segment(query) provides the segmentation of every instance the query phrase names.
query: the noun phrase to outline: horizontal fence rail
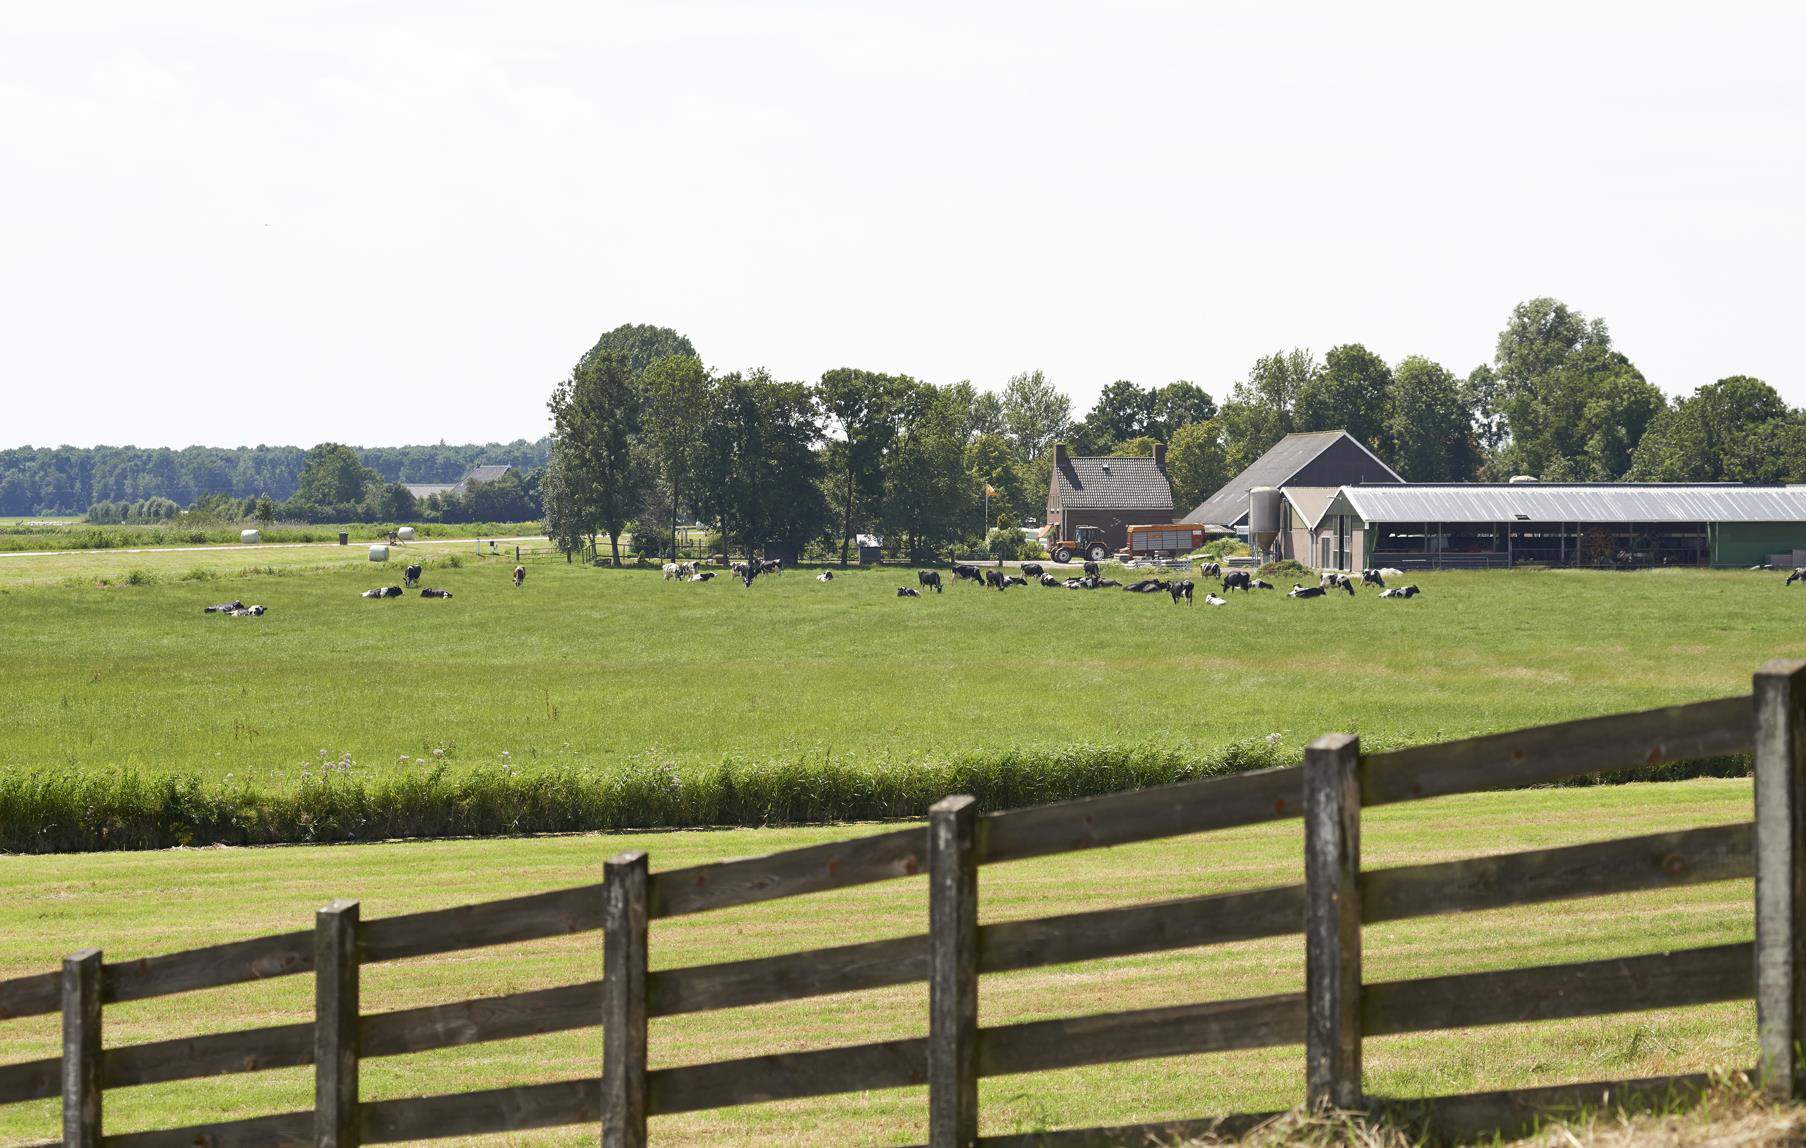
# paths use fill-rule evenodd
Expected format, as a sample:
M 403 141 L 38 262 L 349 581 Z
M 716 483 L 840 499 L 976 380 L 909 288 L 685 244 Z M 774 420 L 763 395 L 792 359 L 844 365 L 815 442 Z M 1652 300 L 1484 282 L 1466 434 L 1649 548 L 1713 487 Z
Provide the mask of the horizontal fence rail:
M 611 860 L 606 882 L 360 922 L 353 902 L 323 913 L 317 928 L 105 965 L 94 955 L 96 1006 L 315 972 L 317 950 L 332 956 L 334 1028 L 306 1022 L 125 1045 L 0 1067 L 0 1103 L 49 1099 L 86 1071 L 99 1090 L 315 1064 L 323 1096 L 354 1096 L 358 1060 L 601 1026 L 606 1050 L 598 1077 L 369 1103 L 104 1137 L 111 1146 L 313 1144 L 335 1120 L 340 1139 L 377 1143 L 601 1122 L 606 1144 L 642 1145 L 645 1116 L 928 1083 L 933 1143 L 1018 1144 L 1020 1137 L 975 1137 L 976 1079 L 1146 1058 L 1305 1044 L 1310 1101 L 1361 1099 L 1358 1047 L 1363 1036 L 1525 1022 L 1757 998 L 1768 1081 L 1777 1070 L 1768 1049 L 1798 1031 L 1772 1019 L 1780 1003 L 1806 1001 L 1795 974 L 1767 986 L 1757 956 L 1806 919 L 1806 891 L 1791 901 L 1772 894 L 1779 878 L 1803 869 L 1795 848 L 1764 847 L 1764 800 L 1806 829 L 1806 694 L 1799 667 L 1770 665 L 1757 677 L 1757 696 L 1709 701 L 1362 756 L 1354 739 L 1326 740 L 1294 766 L 972 817 L 970 803 L 942 802 L 930 819 L 964 845 L 933 846 L 935 832 L 914 826 L 758 857 L 646 873 L 643 857 Z M 1359 806 L 1555 782 L 1602 771 L 1751 750 L 1757 749 L 1757 820 L 1583 844 L 1363 871 L 1359 865 Z M 1568 964 L 1361 983 L 1358 955 L 1361 924 L 1757 877 L 1758 941 Z M 939 932 L 975 909 L 975 866 L 1304 817 L 1308 850 L 1321 832 L 1345 833 L 1338 876 L 1310 867 L 1304 884 L 1216 893 Z M 1305 992 L 978 1027 L 978 975 L 1303 933 L 1308 957 Z M 933 874 L 930 932 L 769 956 L 646 972 L 644 922 Z M 929 1035 L 647 1069 L 645 1018 L 764 1004 L 927 981 L 934 1001 Z M 599 980 L 386 1012 L 356 1013 L 356 966 L 601 931 L 611 972 Z M 1409 1102 L 1426 1128 L 1495 1125 L 1596 1093 L 1605 1083 Z M 1248 1129 L 1273 1114 L 1241 1114 L 1203 1120 L 1035 1134 L 1034 1144 L 1101 1144 L 1164 1131 Z M 68 1011 L 69 970 L 0 982 L 0 1019 Z M 1698 1088 L 1699 1077 L 1618 1083 L 1634 1095 Z M 99 1107 L 63 1143 L 99 1142 Z M 1343 770 L 1345 785 L 1322 788 L 1323 769 Z M 349 948 L 322 949 L 329 925 Z M 1392 1113 L 1402 1104 L 1376 1098 L 1369 1106 Z

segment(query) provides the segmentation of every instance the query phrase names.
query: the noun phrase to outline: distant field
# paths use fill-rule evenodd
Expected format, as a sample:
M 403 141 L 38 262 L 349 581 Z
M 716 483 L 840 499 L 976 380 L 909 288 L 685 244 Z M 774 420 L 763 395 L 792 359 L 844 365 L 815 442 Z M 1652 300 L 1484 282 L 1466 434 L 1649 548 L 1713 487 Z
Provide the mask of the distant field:
M 204 525 L 169 523 L 137 523 L 96 525 L 77 520 L 12 518 L 0 520 L 0 556 L 20 552 L 101 550 L 117 548 L 240 545 L 242 528 L 259 529 L 266 544 L 311 542 L 336 543 L 339 532 L 348 533 L 353 544 L 384 539 L 395 524 L 273 524 L 260 528 L 254 524 Z M 491 537 L 538 534 L 539 523 L 414 524 L 421 539 Z
M 523 591 L 509 585 L 511 561 L 426 546 L 429 584 L 454 590 L 453 601 L 363 601 L 359 590 L 400 579 L 399 562 L 372 567 L 358 547 L 278 550 L 0 559 L 0 639 L 8 653 L 0 769 L 141 767 L 280 782 L 347 754 L 360 772 L 498 764 L 689 767 L 739 761 L 891 763 L 1064 745 L 1149 746 L 1192 752 L 1269 736 L 1292 748 L 1335 728 L 1386 746 L 1735 693 L 1767 656 L 1806 656 L 1806 594 L 1768 573 L 1447 573 L 1416 578 L 1426 593 L 1413 601 L 1381 601 L 1373 593 L 1294 602 L 1277 593 L 1238 594 L 1227 608 L 1174 608 L 1164 596 L 1020 588 L 1002 594 L 961 585 L 916 601 L 894 597 L 912 571 L 848 572 L 825 584 L 798 570 L 744 588 L 726 577 L 701 586 L 664 582 L 656 571 L 608 571 L 537 559 Z M 203 616 L 203 604 L 235 598 L 269 606 L 262 620 Z
M 313 909 L 340 895 L 361 899 L 364 919 L 598 881 L 604 858 L 623 848 L 646 849 L 656 870 L 866 833 L 855 826 L 517 840 L 9 858 L 0 868 L 0 899 L 10 906 L 0 933 L 0 979 L 43 971 L 79 946 L 100 945 L 111 961 L 309 926 Z M 1754 1063 L 1753 1009 L 1746 1003 L 1368 1040 L 1364 1052 L 1368 1088 L 1395 1098 L 1742 1066 Z M 1751 884 L 1749 880 L 1368 927 L 1363 973 L 1371 981 L 1593 959 L 1747 940 L 1752 936 Z M 1747 781 L 1701 781 L 1481 795 L 1373 809 L 1362 817 L 1364 866 L 1374 868 L 1749 820 L 1752 789 Z M 1294 822 L 989 867 L 980 876 L 980 920 L 993 922 L 1300 881 L 1300 823 Z M 1302 1095 L 1302 1049 L 1292 1048 L 1154 1060 L 981 1081 L 982 1132 L 990 1134 L 1289 1107 Z M 1294 936 L 988 976 L 981 982 L 981 1022 L 986 1025 L 1292 991 L 1303 984 L 1303 943 Z M 751 957 L 920 932 L 927 926 L 924 877 L 652 923 L 653 969 Z M 925 1031 L 926 990 L 914 986 L 652 1021 L 652 1067 L 917 1035 Z M 898 1089 L 652 1119 L 657 1144 L 850 1145 L 921 1143 L 924 1090 Z M 361 977 L 365 1010 L 380 1011 L 571 983 L 600 975 L 601 942 L 591 934 L 367 967 Z M 596 1074 L 601 1056 L 597 1029 L 364 1062 L 362 1096 L 372 1100 Z M 313 981 L 304 976 L 107 1007 L 108 1046 L 308 1019 Z M 284 1070 L 107 1092 L 106 1125 L 112 1133 L 306 1107 L 312 1099 L 310 1070 Z M 56 1055 L 55 1017 L 0 1023 L 0 1062 Z M 0 1144 L 54 1139 L 57 1108 L 48 1101 L 0 1108 Z M 506 1144 L 595 1144 L 594 1128 L 511 1134 Z

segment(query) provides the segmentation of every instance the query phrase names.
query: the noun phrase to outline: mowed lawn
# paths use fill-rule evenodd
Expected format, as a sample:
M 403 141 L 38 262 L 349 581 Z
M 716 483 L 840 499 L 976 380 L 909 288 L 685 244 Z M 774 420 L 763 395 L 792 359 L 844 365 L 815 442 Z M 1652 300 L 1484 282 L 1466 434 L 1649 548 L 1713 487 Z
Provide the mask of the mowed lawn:
M 296 778 L 303 764 L 350 755 L 359 770 L 486 765 L 716 764 L 725 760 L 897 762 L 1084 744 L 1206 750 L 1271 735 L 1295 747 L 1328 730 L 1354 730 L 1379 747 L 1743 692 L 1756 665 L 1772 655 L 1806 655 L 1806 592 L 1767 572 L 1456 572 L 1413 577 L 1426 593 L 1412 601 L 1381 601 L 1374 592 L 1295 602 L 1276 592 L 1236 593 L 1226 608 L 1174 607 L 1165 596 L 1023 587 L 1002 594 L 965 584 L 913 601 L 894 596 L 914 571 L 845 572 L 826 584 L 799 570 L 743 587 L 726 575 L 701 586 L 663 581 L 656 570 L 608 571 L 537 559 L 522 591 L 510 586 L 511 557 L 448 561 L 445 547 L 424 547 L 428 584 L 453 590 L 453 600 L 363 601 L 360 590 L 400 579 L 400 562 L 378 566 L 332 546 L 276 550 L 0 559 L 0 648 L 6 649 L 0 769 L 140 767 L 260 780 Z M 203 615 L 202 605 L 236 598 L 270 607 L 261 620 Z
M 854 826 L 488 841 L 22 857 L 0 864 L 0 978 L 42 971 L 79 946 L 101 945 L 111 961 L 308 926 L 313 909 L 337 896 L 360 897 L 367 918 L 598 881 L 603 859 L 624 847 L 648 850 L 654 870 L 808 844 L 872 831 Z M 1735 1004 L 1372 1040 L 1365 1047 L 1369 1091 L 1404 1097 L 1753 1064 L 1753 1008 Z M 1748 880 L 1374 926 L 1365 933 L 1365 977 L 1372 981 L 1582 960 L 1746 940 L 1753 934 Z M 1698 781 L 1478 795 L 1375 809 L 1363 818 L 1363 848 L 1368 868 L 1566 844 L 1750 819 L 1751 787 L 1745 780 Z M 1300 881 L 1300 824 L 1293 822 L 983 868 L 980 918 L 990 922 Z M 1302 1049 L 1160 1059 L 983 1081 L 982 1130 L 988 1134 L 1287 1107 L 1302 1095 Z M 993 1024 L 1299 990 L 1303 974 L 1302 939 L 1295 936 L 984 977 L 980 1023 Z M 652 923 L 653 968 L 691 965 L 920 932 L 926 927 L 925 878 L 912 879 Z M 653 1067 L 914 1035 L 925 1032 L 926 989 L 907 987 L 652 1021 Z M 840 1145 L 913 1143 L 924 1139 L 924 1091 L 906 1088 L 652 1119 L 654 1140 L 670 1144 Z M 367 967 L 362 976 L 366 1012 L 572 983 L 601 974 L 600 938 L 592 934 Z M 593 1030 L 364 1062 L 363 1097 L 378 1099 L 595 1075 L 600 1059 L 600 1032 Z M 107 1007 L 106 1040 L 110 1046 L 308 1019 L 312 979 L 294 978 Z M 307 1069 L 109 1091 L 107 1129 L 118 1132 L 307 1107 L 312 1097 Z M 50 1017 L 0 1023 L 0 1061 L 55 1055 L 56 1023 Z M 54 1138 L 56 1104 L 0 1107 L 0 1143 Z M 594 1144 L 593 1128 L 511 1134 L 509 1144 Z

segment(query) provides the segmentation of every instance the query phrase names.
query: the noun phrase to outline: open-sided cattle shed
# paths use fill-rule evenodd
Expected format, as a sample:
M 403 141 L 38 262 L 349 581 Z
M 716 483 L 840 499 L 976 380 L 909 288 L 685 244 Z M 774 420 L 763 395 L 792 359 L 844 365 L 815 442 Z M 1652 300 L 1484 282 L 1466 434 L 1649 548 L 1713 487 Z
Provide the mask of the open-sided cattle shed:
M 1317 565 L 1347 570 L 1371 566 L 1507 566 L 1525 564 L 1604 566 L 1751 566 L 1775 560 L 1792 564 L 1795 550 L 1806 556 L 1806 486 L 1765 487 L 1734 484 L 1520 483 L 1348 485 L 1340 488 L 1312 528 L 1311 555 Z

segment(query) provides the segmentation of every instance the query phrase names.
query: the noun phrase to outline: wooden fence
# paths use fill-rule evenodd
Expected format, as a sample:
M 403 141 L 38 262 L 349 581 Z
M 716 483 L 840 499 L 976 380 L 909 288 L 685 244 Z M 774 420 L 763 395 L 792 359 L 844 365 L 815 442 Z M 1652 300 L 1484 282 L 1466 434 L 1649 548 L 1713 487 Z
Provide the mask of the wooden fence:
M 1786 1098 L 1806 1089 L 1806 663 L 1771 662 L 1755 676 L 1755 694 L 1363 756 L 1354 737 L 1329 734 L 1308 748 L 1303 765 L 980 816 L 968 796 L 936 803 L 927 824 L 745 860 L 651 873 L 644 852 L 610 859 L 600 884 L 367 921 L 345 900 L 319 909 L 312 929 L 111 964 L 92 948 L 68 957 L 60 971 L 0 983 L 0 1019 L 62 1012 L 62 1056 L 0 1067 L 0 1104 L 62 1096 L 63 1144 L 76 1148 L 250 1148 L 370 1144 L 595 1123 L 606 1146 L 643 1146 L 650 1116 L 775 1100 L 927 1084 L 931 1146 L 1095 1145 L 1248 1127 L 1267 1113 L 1021 1136 L 978 1136 L 978 1078 L 1132 1059 L 1303 1044 L 1307 1102 L 1352 1109 L 1390 1105 L 1361 1091 L 1362 1037 L 1673 1007 L 1756 997 L 1763 1087 Z M 1368 806 L 1553 782 L 1604 770 L 1755 750 L 1754 822 L 1448 862 L 1362 871 L 1359 811 Z M 1360 974 L 1363 923 L 1726 880 L 1755 875 L 1756 933 L 1752 943 L 1518 969 L 1371 983 Z M 1305 883 L 989 925 L 978 925 L 977 866 L 1303 816 Z M 976 1004 L 982 974 L 1303 932 L 1306 991 L 980 1028 Z M 648 971 L 648 921 L 922 874 L 931 882 L 927 933 L 726 963 Z M 926 981 L 930 990 L 927 1036 L 654 1069 L 648 1066 L 648 1018 Z M 363 1013 L 357 992 L 361 965 L 583 932 L 601 931 L 604 976 L 596 981 L 398 1011 Z M 367 1103 L 357 1100 L 360 1060 L 601 1025 L 603 1050 L 596 1074 L 532 1085 Z M 102 1042 L 103 1005 L 307 972 L 316 980 L 314 1021 L 109 1048 Z M 189 1127 L 102 1136 L 104 1090 L 312 1063 L 316 1075 L 314 1108 Z M 1444 1135 L 1505 1126 L 1563 1107 L 1699 1090 L 1703 1076 L 1675 1076 L 1411 1101 L 1416 1117 Z

